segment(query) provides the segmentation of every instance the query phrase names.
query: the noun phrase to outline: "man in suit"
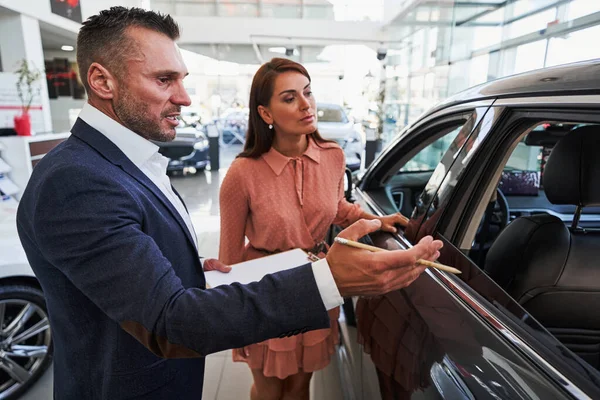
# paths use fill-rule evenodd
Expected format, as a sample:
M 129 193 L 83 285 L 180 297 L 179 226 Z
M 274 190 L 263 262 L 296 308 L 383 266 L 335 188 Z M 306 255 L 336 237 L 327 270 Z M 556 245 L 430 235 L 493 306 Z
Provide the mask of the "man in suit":
M 166 174 L 167 161 L 149 140 L 173 140 L 181 107 L 191 104 L 182 82 L 188 72 L 175 42 L 180 32 L 171 17 L 144 10 L 114 7 L 86 20 L 78 36 L 77 60 L 89 99 L 72 130 L 71 137 L 43 158 L 36 167 L 20 203 L 17 218 L 19 236 L 45 294 L 54 340 L 54 387 L 56 399 L 197 399 L 201 397 L 206 354 L 329 326 L 327 310 L 342 304 L 342 296 L 379 294 L 409 285 L 424 269 L 414 264 L 417 258 L 436 258 L 442 243 L 426 238 L 409 251 L 370 253 L 334 244 L 326 259 L 265 277 L 259 282 L 246 285 L 235 284 L 206 290 L 194 229 L 183 202 L 172 187 Z M 361 221 L 340 234 L 354 240 L 379 228 L 379 221 Z M 211 260 L 212 268 L 227 270 L 219 261 Z

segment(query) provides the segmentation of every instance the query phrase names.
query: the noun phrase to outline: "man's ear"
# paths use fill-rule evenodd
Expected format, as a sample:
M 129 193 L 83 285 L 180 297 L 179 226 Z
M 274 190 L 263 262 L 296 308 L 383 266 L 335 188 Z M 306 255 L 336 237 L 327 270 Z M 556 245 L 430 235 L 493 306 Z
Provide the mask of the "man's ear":
M 267 107 L 260 105 L 258 107 L 258 112 L 261 117 L 266 124 L 273 124 L 273 119 L 271 114 Z
M 97 62 L 95 62 L 90 65 L 87 76 L 88 82 L 90 89 L 95 95 L 104 100 L 109 100 L 114 97 L 117 86 L 117 80 L 107 69 Z

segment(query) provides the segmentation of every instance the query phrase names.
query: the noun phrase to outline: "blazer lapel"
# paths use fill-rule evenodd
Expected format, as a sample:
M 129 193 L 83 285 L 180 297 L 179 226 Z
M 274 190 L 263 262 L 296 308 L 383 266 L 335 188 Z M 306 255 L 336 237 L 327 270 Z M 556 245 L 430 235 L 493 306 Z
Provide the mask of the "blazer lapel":
M 112 142 L 102 134 L 82 120 L 78 118 L 71 130 L 72 135 L 83 141 L 100 153 L 105 158 L 114 165 L 118 166 L 153 193 L 156 197 L 169 211 L 186 235 L 192 247 L 196 250 L 196 245 L 191 233 L 177 210 L 158 187 Z M 184 207 L 187 209 L 184 203 Z

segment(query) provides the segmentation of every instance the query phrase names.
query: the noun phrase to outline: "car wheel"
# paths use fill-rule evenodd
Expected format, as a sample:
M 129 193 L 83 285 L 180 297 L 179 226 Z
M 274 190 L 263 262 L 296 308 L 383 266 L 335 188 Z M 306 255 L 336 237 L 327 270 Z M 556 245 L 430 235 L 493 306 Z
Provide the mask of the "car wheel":
M 17 284 L 0 286 L 0 399 L 17 399 L 35 383 L 47 369 L 52 360 L 52 338 L 45 301 L 42 291 L 36 287 Z

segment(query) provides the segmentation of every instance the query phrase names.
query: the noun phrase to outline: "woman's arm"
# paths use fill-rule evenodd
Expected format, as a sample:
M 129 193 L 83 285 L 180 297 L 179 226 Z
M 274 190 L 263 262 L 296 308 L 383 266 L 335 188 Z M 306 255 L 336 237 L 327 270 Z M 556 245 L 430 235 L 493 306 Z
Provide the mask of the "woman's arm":
M 240 167 L 239 160 L 232 164 L 223 181 L 221 186 L 219 199 L 220 205 L 220 237 L 219 260 L 228 265 L 234 264 L 243 261 L 243 257 L 245 240 L 245 229 L 249 211 L 249 199 L 248 192 L 244 177 L 244 170 Z

